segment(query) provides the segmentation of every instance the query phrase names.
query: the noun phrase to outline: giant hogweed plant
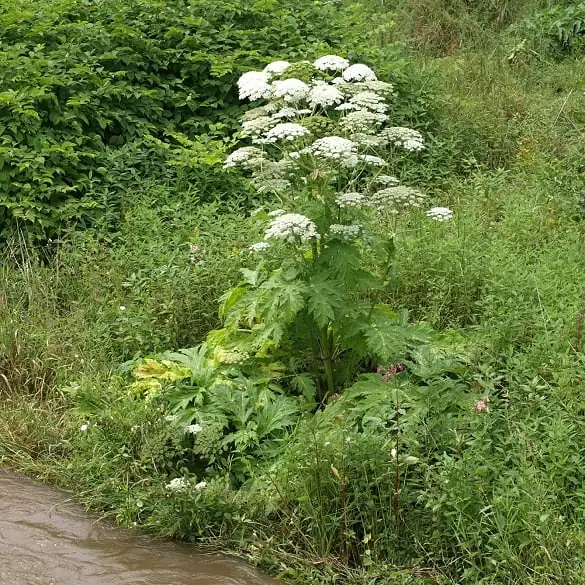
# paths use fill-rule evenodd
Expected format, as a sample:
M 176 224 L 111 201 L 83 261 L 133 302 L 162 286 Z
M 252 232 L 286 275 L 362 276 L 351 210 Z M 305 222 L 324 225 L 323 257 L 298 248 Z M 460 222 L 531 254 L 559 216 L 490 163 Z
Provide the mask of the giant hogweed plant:
M 373 219 L 381 214 L 392 220 L 423 205 L 424 195 L 387 174 L 388 159 L 398 147 L 414 153 L 425 148 L 423 136 L 414 129 L 391 126 L 393 85 L 379 80 L 373 70 L 363 64 L 351 64 L 342 57 L 327 55 L 311 63 L 273 62 L 262 71 L 246 72 L 238 81 L 240 98 L 254 101 L 258 105 L 244 114 L 240 136 L 251 143 L 229 154 L 224 167 L 248 172 L 259 195 L 263 197 L 266 205 L 252 214 L 264 226 L 264 239 L 249 248 L 257 259 L 255 269 L 242 269 L 244 281 L 223 295 L 220 311 L 225 327 L 208 335 L 209 346 L 241 351 L 244 360 L 281 362 L 292 383 L 310 397 L 321 403 L 353 381 L 360 370 L 399 359 L 412 347 L 428 341 L 430 332 L 422 324 L 410 324 L 390 307 L 378 302 L 379 292 L 387 284 L 393 260 L 393 233 L 380 233 Z M 433 208 L 426 215 L 441 222 L 452 217 L 448 208 Z M 376 270 L 366 269 L 368 255 L 379 259 Z
M 393 86 L 378 80 L 371 68 L 328 55 L 312 63 L 291 64 L 281 61 L 269 64 L 264 71 L 245 73 L 239 80 L 240 97 L 263 102 L 245 113 L 240 137 L 250 143 L 229 154 L 224 165 L 229 172 L 247 172 L 265 206 L 251 215 L 264 239 L 250 246 L 254 267 L 242 269 L 243 281 L 222 295 L 220 311 L 224 327 L 210 332 L 201 347 L 163 355 L 159 360 L 145 360 L 134 371 L 134 390 L 149 400 L 162 398 L 176 423 L 184 428 L 192 453 L 204 469 L 220 465 L 243 481 L 255 459 L 279 452 L 276 448 L 298 419 L 299 402 L 289 394 L 302 394 L 305 408 L 322 404 L 352 384 L 360 373 L 385 368 L 416 353 L 416 347 L 428 343 L 432 334 L 424 324 L 409 324 L 404 316 L 378 300 L 390 277 L 394 250 L 393 233 L 381 233 L 376 226 L 389 224 L 424 204 L 424 195 L 384 172 L 395 148 L 414 152 L 424 149 L 423 135 L 413 129 L 390 126 Z M 427 213 L 441 222 L 452 216 L 448 208 L 434 208 Z M 376 270 L 371 268 L 370 256 L 378 259 Z M 379 222 L 380 213 L 390 221 Z

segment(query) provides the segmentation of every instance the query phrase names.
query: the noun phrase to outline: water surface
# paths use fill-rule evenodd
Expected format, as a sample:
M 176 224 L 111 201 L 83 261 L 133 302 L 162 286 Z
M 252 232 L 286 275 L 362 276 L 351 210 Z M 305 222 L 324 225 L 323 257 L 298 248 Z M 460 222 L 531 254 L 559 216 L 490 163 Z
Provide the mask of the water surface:
M 226 585 L 278 585 L 277 581 L 263 576 L 242 563 L 227 558 L 196 554 L 189 545 L 158 540 L 121 529 L 87 516 L 80 508 L 66 502 L 67 496 L 63 493 L 28 479 L 19 477 L 0 471 L 0 585 Z

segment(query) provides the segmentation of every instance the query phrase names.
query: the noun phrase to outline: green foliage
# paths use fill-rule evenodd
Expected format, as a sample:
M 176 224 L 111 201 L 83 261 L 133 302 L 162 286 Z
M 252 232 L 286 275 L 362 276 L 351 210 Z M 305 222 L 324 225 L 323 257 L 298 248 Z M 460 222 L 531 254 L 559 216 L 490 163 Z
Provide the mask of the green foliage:
M 89 223 L 99 217 L 117 218 L 122 192 L 135 187 L 134 176 L 155 170 L 157 176 L 166 172 L 166 152 L 157 152 L 158 164 L 152 159 L 153 140 L 185 148 L 182 137 L 220 136 L 233 129 L 240 110 L 233 87 L 238 75 L 275 53 L 290 57 L 309 56 L 328 44 L 338 44 L 346 35 L 334 4 L 317 5 L 311 1 L 188 1 L 130 0 L 126 2 L 78 0 L 72 4 L 61 0 L 18 0 L 0 14 L 0 121 L 3 127 L 0 143 L 0 230 L 3 234 L 16 225 L 32 226 L 34 233 L 52 235 L 64 225 Z M 112 177 L 112 166 L 123 157 L 126 169 Z M 209 161 L 198 160 L 201 175 L 208 172 Z M 222 143 L 212 143 L 213 149 L 222 149 Z
M 235 551 L 286 579 L 313 584 L 549 585 L 584 582 L 583 311 L 584 234 L 583 215 L 582 79 L 585 69 L 575 37 L 571 59 L 544 61 L 543 56 L 565 52 L 552 29 L 538 25 L 534 38 L 508 22 L 554 7 L 539 1 L 465 3 L 461 1 L 385 2 L 381 5 L 303 4 L 282 12 L 302 19 L 319 9 L 333 22 L 318 24 L 343 41 L 344 55 L 378 67 L 398 91 L 391 101 L 392 121 L 424 130 L 428 149 L 416 155 L 393 148 L 381 152 L 400 181 L 424 185 L 433 203 L 450 205 L 455 215 L 449 223 L 423 222 L 419 211 L 396 216 L 378 211 L 358 217 L 370 236 L 356 245 L 329 236 L 326 204 L 307 193 L 318 185 L 325 200 L 332 196 L 318 172 L 294 185 L 294 199 L 271 193 L 255 194 L 237 175 L 218 168 L 230 141 L 222 141 L 211 124 L 234 124 L 210 106 L 203 119 L 206 135 L 179 128 L 130 137 L 123 145 L 106 144 L 87 191 L 101 217 L 95 229 L 67 232 L 38 249 L 27 248 L 23 238 L 7 247 L 0 268 L 0 462 L 72 490 L 83 504 L 130 527 L 135 522 L 152 532 Z M 323 246 L 272 245 L 261 261 L 246 248 L 263 237 L 268 210 L 278 206 L 304 212 L 317 224 Z M 417 75 L 406 74 L 392 42 L 409 28 L 421 32 L 411 40 L 426 47 Z M 316 115 L 306 124 L 319 137 L 334 129 L 339 116 Z M 267 54 L 259 44 L 257 57 L 241 55 L 234 69 L 264 66 Z M 277 20 L 269 3 L 241 4 L 242 10 Z M 42 3 L 26 22 L 49 22 L 50 16 Z M 149 10 L 153 4 L 127 3 L 113 11 Z M 394 10 L 412 11 L 412 19 L 393 25 Z M 433 54 L 456 45 L 456 55 L 429 62 Z M 108 4 L 81 4 L 83 10 L 105 10 Z M 295 70 L 306 80 L 312 69 L 306 63 Z M 250 219 L 251 203 L 266 210 Z M 337 9 L 345 29 L 327 11 Z M 136 43 L 151 45 L 150 37 L 136 37 Z M 335 223 L 346 221 L 336 208 Z
M 535 49 L 544 53 L 550 53 L 559 55 L 580 52 L 582 45 L 582 37 L 585 32 L 585 3 L 562 2 L 546 10 L 540 11 L 520 24 L 519 32 L 529 39 Z

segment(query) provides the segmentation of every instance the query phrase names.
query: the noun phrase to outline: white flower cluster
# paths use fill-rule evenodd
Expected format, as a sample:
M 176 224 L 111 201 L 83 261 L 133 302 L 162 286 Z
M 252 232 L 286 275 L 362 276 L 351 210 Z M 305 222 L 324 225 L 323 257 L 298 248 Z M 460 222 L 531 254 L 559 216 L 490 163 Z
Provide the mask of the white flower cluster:
M 416 207 L 420 207 L 425 197 L 423 193 L 406 186 L 395 186 L 383 189 L 371 195 L 370 199 L 373 205 L 378 208 L 391 207 L 397 210 L 401 208 Z
M 269 75 L 279 75 L 283 73 L 283 72 L 290 67 L 290 63 L 286 61 L 280 60 L 282 61 L 276 61 L 269 64 L 264 68 L 263 72 Z
M 264 193 L 280 193 L 287 190 L 291 188 L 291 182 L 286 179 L 272 178 L 266 179 L 261 177 L 257 177 L 254 182 L 255 187 L 256 187 L 259 194 Z
M 376 81 L 377 78 L 373 70 L 367 66 L 363 64 L 355 64 L 350 66 L 344 70 L 342 76 L 344 81 L 349 82 L 355 82 Z
M 367 195 L 357 192 L 348 192 L 339 194 L 335 197 L 335 201 L 338 206 L 343 209 L 348 208 L 356 208 L 367 207 L 371 205 Z
M 298 241 L 306 242 L 312 239 L 320 239 L 320 235 L 315 224 L 310 219 L 303 215 L 294 213 L 289 213 L 278 216 L 271 221 L 269 227 L 266 231 L 264 237 L 266 240 L 271 239 L 277 239 L 282 240 L 287 243 L 294 243 Z
M 293 159 L 287 157 L 276 161 L 269 160 L 264 162 L 260 170 L 258 169 L 256 178 L 261 180 L 276 179 L 281 179 L 286 178 L 297 169 L 297 166 Z
M 427 211 L 426 215 L 430 218 L 436 221 L 443 222 L 449 221 L 453 216 L 453 212 L 451 209 L 444 207 L 434 207 Z
M 381 185 L 388 186 L 395 186 L 399 184 L 399 180 L 394 176 L 388 175 L 379 175 L 375 178 L 375 182 Z
M 309 93 L 309 86 L 299 79 L 292 78 L 274 82 L 271 92 L 272 97 L 281 98 L 287 103 L 295 103 L 306 99 Z
M 246 99 L 250 99 L 250 101 L 254 101 L 268 97 L 270 94 L 271 88 L 269 82 L 269 76 L 266 72 L 250 71 L 241 76 L 238 81 L 239 97 L 241 100 Z
M 387 140 L 382 138 L 378 135 L 372 135 L 365 132 L 358 132 L 350 135 L 350 138 L 360 146 L 367 148 L 378 148 L 383 146 L 387 144 Z
M 184 478 L 174 478 L 170 483 L 165 485 L 166 490 L 176 492 L 183 491 L 189 488 L 189 482 Z
M 354 105 L 361 109 L 363 109 L 383 114 L 389 109 L 385 101 L 384 97 L 372 91 L 362 91 L 350 98 L 349 103 Z
M 287 122 L 278 124 L 272 128 L 265 134 L 265 138 L 259 140 L 259 142 L 266 143 L 273 143 L 281 140 L 292 141 L 296 139 L 310 134 L 309 130 L 300 124 Z
M 349 67 L 349 61 L 344 58 L 334 55 L 327 55 L 321 57 L 316 60 L 313 64 L 316 69 L 320 71 L 342 71 L 348 67 Z
M 189 424 L 191 425 L 186 425 L 183 430 L 185 434 L 190 434 L 195 435 L 202 431 L 203 430 L 201 425 L 197 424 Z
M 367 164 L 374 166 L 382 167 L 388 164 L 385 160 L 380 157 L 372 155 L 358 155 L 359 160 Z
M 357 152 L 357 145 L 353 141 L 337 136 L 330 136 L 318 139 L 311 145 L 300 152 L 313 154 L 314 156 L 325 159 L 331 159 L 343 161 L 350 160 L 356 156 Z
M 297 109 L 289 107 L 285 107 L 270 116 L 274 119 L 291 118 L 296 116 L 310 114 L 313 112 L 308 109 Z
M 352 225 L 332 224 L 329 228 L 329 233 L 334 236 L 339 238 L 345 241 L 349 241 L 354 239 L 358 237 L 363 229 L 363 225 Z
M 384 123 L 388 118 L 388 116 L 384 114 L 376 113 L 365 110 L 359 110 L 351 112 L 340 121 L 340 125 L 347 131 L 351 133 L 367 133 L 372 129 L 377 127 Z
M 264 160 L 263 156 L 264 154 L 261 149 L 254 147 L 242 147 L 233 152 L 229 155 L 224 163 L 224 168 L 231 168 L 239 166 L 246 168 L 255 168 L 261 165 Z
M 268 116 L 274 112 L 277 111 L 278 107 L 275 103 L 269 103 L 264 105 L 253 108 L 243 113 L 242 120 L 247 121 L 255 119 L 259 117 L 263 117 Z
M 324 83 L 320 83 L 312 87 L 308 95 L 308 101 L 310 106 L 314 108 L 320 106 L 326 108 L 342 102 L 345 99 L 343 95 L 335 86 Z
M 357 105 L 347 102 L 341 104 L 334 109 L 337 111 L 353 111 L 359 109 Z
M 409 151 L 419 151 L 425 149 L 424 139 L 422 135 L 419 131 L 413 129 L 402 127 L 390 127 L 392 128 L 387 128 L 382 131 L 382 136 L 392 142 L 397 146 L 400 146 Z
M 269 116 L 259 116 L 252 119 L 243 121 L 241 133 L 242 137 L 248 137 L 257 138 L 270 129 L 277 123 Z
M 390 83 L 378 80 L 372 80 L 358 84 L 363 91 L 370 91 L 379 93 L 387 95 L 394 95 L 394 86 Z
M 271 244 L 267 242 L 260 242 L 252 244 L 248 249 L 252 252 L 261 252 L 266 250 L 271 247 Z

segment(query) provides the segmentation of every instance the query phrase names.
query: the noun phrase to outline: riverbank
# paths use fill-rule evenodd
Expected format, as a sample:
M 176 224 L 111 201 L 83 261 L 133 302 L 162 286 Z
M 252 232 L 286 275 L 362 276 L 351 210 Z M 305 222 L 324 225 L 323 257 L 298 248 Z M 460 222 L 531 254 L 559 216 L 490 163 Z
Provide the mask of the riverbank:
M 65 229 L 35 243 L 16 231 L 0 263 L 0 465 L 70 491 L 78 504 L 123 526 L 235 554 L 288 582 L 316 584 L 437 585 L 547 585 L 585 582 L 584 482 L 585 450 L 582 399 L 585 239 L 583 142 L 585 62 L 576 36 L 571 47 L 549 31 L 545 2 L 524 2 L 521 13 L 501 5 L 476 11 L 462 2 L 435 1 L 444 7 L 425 19 L 425 2 L 392 4 L 396 16 L 415 9 L 412 20 L 395 27 L 385 2 L 378 21 L 373 7 L 343 13 L 356 29 L 377 21 L 376 41 L 362 53 L 353 32 L 331 25 L 330 35 L 396 85 L 389 105 L 393 124 L 420 131 L 425 148 L 418 151 L 383 150 L 388 172 L 426 198 L 423 205 L 447 208 L 449 221 L 432 221 L 422 210 L 364 215 L 359 225 L 372 236 L 346 248 L 318 273 L 330 279 L 299 281 L 300 269 L 281 270 L 291 258 L 276 244 L 262 262 L 248 248 L 265 236 L 259 225 L 299 202 L 256 193 L 236 171 L 221 168 L 234 139 L 221 124 L 236 125 L 235 90 L 225 97 L 230 122 L 220 116 L 213 137 L 176 135 L 166 147 L 154 140 L 107 150 L 107 186 L 123 198 L 98 197 L 104 213 L 90 228 Z M 366 299 L 371 304 L 364 338 L 343 326 Z M 171 106 L 187 135 L 200 111 L 185 113 L 178 80 Z M 270 320 L 274 326 L 261 349 L 236 344 Z M 313 25 L 309 4 L 287 8 L 310 33 Z M 200 78 L 230 82 L 226 60 Z M 307 247 L 293 259 L 306 264 L 324 251 Z M 306 124 L 316 133 L 334 124 L 312 115 Z M 264 67 L 253 50 L 239 68 Z M 160 37 L 160 43 L 177 32 L 163 18 Z M 305 322 L 290 323 L 308 297 Z M 104 38 L 119 42 L 105 18 Z M 320 332 L 311 344 L 303 335 L 312 328 Z M 270 26 L 288 27 L 284 12 Z M 364 352 L 354 361 L 346 357 L 364 346 Z M 315 172 L 298 185 L 320 180 Z M 237 309 L 245 295 L 253 301 Z

